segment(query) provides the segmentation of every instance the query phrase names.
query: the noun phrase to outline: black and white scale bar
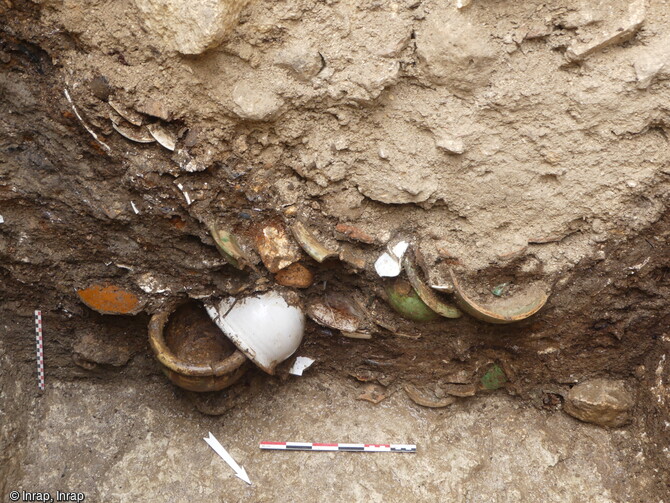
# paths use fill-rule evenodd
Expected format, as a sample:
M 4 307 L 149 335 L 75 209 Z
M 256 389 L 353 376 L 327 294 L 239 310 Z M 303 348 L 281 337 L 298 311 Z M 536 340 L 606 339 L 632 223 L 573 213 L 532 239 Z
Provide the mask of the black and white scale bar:
M 365 444 L 343 443 L 318 443 L 296 442 L 270 442 L 264 441 L 259 444 L 260 449 L 267 450 L 311 451 L 351 452 L 388 452 L 411 453 L 416 453 L 416 445 L 412 444 Z
M 35 323 L 36 345 L 37 372 L 38 376 L 38 388 L 43 391 L 45 390 L 44 358 L 43 349 L 43 337 L 42 318 L 42 314 L 40 310 L 35 310 Z

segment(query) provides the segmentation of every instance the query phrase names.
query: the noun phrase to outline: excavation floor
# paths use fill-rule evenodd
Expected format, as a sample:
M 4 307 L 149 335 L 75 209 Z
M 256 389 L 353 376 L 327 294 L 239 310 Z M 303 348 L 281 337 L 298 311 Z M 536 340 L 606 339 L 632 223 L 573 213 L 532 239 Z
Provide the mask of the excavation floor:
M 269 381 L 249 400 L 221 416 L 206 416 L 196 411 L 183 393 L 157 377 L 149 384 L 97 384 L 89 382 L 50 382 L 45 393 L 28 401 L 33 409 L 24 411 L 29 433 L 22 454 L 24 459 L 15 481 L 10 480 L 6 489 L 85 492 L 87 501 L 121 502 L 248 501 L 264 502 L 313 501 L 344 501 L 397 502 L 420 501 L 485 502 L 649 502 L 653 474 L 644 468 L 644 457 L 636 452 L 637 434 L 634 427 L 609 431 L 579 422 L 558 411 L 549 412 L 528 407 L 523 401 L 501 394 L 472 397 L 440 410 L 418 407 L 400 391 L 377 405 L 357 399 L 361 384 L 351 379 L 333 378 L 312 369 L 303 377 L 291 377 L 287 382 Z M 259 440 L 388 443 L 417 443 L 417 454 L 275 452 L 258 450 Z M 202 440 L 211 431 L 248 473 L 253 485 L 247 486 Z M 32 394 L 20 386 L 15 391 Z

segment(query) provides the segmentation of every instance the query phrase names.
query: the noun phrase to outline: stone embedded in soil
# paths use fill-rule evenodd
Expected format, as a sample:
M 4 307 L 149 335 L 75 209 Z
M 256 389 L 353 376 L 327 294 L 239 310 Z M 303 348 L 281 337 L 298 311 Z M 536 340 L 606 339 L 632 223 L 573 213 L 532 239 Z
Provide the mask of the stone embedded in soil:
M 624 42 L 632 38 L 641 27 L 645 19 L 646 13 L 646 0 L 635 0 L 629 5 L 627 18 L 622 20 L 614 27 L 606 32 L 596 35 L 594 39 L 588 42 L 577 42 L 572 44 L 566 51 L 566 57 L 571 61 L 579 61 L 584 59 L 592 54 L 609 46 Z
M 102 314 L 112 314 L 116 315 L 135 314 L 142 308 L 143 304 L 136 295 L 117 286 L 108 284 L 96 284 L 84 289 L 78 290 L 77 293 L 81 300 L 90 308 Z
M 148 29 L 150 33 L 162 40 L 164 48 L 177 51 L 184 54 L 196 55 L 220 44 L 231 30 L 235 27 L 241 10 L 251 1 L 249 0 L 134 0 L 141 13 L 143 22 Z
M 253 81 L 243 80 L 235 85 L 232 91 L 232 99 L 236 106 L 234 111 L 240 118 L 255 121 L 264 121 L 273 118 L 279 111 L 283 104 L 283 100 L 271 90 L 267 88 L 263 83 Z
M 634 405 L 634 399 L 632 393 L 626 389 L 625 383 L 621 381 L 602 379 L 594 379 L 574 386 L 567 395 L 564 406 L 564 410 L 577 419 L 602 426 L 615 427 L 620 427 L 630 422 L 632 418 L 631 411 Z
M 493 69 L 496 53 L 489 41 L 490 36 L 488 32 L 469 22 L 464 17 L 454 15 L 453 11 L 445 9 L 437 9 L 429 15 L 417 35 L 416 48 L 421 65 L 428 79 L 435 84 L 444 85 L 456 94 L 468 94 L 487 84 Z
M 465 151 L 465 146 L 462 140 L 458 138 L 447 136 L 443 136 L 436 138 L 436 146 L 441 149 L 449 153 L 456 154 L 463 154 Z
M 129 345 L 119 341 L 117 342 L 106 337 L 97 336 L 92 333 L 86 333 L 81 338 L 73 347 L 73 351 L 75 358 L 75 363 L 85 368 L 91 368 L 87 363 L 117 366 L 123 366 L 129 361 L 132 355 L 132 349 Z
M 277 272 L 275 276 L 275 281 L 283 286 L 299 288 L 307 288 L 313 284 L 314 277 L 310 270 L 301 264 L 295 263 L 288 266 L 288 267 Z
M 154 99 L 148 99 L 141 103 L 135 108 L 140 112 L 150 116 L 159 118 L 166 121 L 170 121 L 172 119 L 173 113 L 165 103 L 161 101 Z
M 656 43 L 637 58 L 633 63 L 638 83 L 637 87 L 641 89 L 645 89 L 649 87 L 654 80 L 658 80 L 670 78 L 670 37 L 666 37 Z
M 323 61 L 318 51 L 303 41 L 299 41 L 280 52 L 276 59 L 278 66 L 286 68 L 292 71 L 294 75 L 303 80 L 308 80 L 317 75 L 322 67 Z
M 270 272 L 276 273 L 301 259 L 300 250 L 289 236 L 284 226 L 279 223 L 273 223 L 264 227 L 256 234 L 255 239 L 256 247 L 263 263 Z

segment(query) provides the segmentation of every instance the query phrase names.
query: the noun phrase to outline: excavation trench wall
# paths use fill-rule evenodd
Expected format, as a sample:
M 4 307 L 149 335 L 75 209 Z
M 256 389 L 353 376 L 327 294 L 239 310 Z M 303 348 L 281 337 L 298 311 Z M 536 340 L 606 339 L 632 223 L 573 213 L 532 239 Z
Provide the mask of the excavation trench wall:
M 0 388 L 3 413 L 0 482 L 19 478 L 26 425 L 18 413 L 36 391 L 22 392 L 34 374 L 33 310 L 43 310 L 48 380 L 141 381 L 163 379 L 148 346 L 146 330 L 150 315 L 184 300 L 249 294 L 275 287 L 276 278 L 257 257 L 257 237 L 270 222 L 289 226 L 299 219 L 346 259 L 318 263 L 303 254 L 299 260 L 313 275 L 310 287 L 297 290 L 305 306 L 331 292 L 360 299 L 383 324 L 369 340 L 352 339 L 310 321 L 300 353 L 317 359 L 316 371 L 375 383 L 390 393 L 412 384 L 431 390 L 447 383 L 476 383 L 496 363 L 507 375 L 504 390 L 537 407 L 560 409 L 566 392 L 575 384 L 598 376 L 624 381 L 636 396 L 633 425 L 650 470 L 659 470 L 649 494 L 667 494 L 670 459 L 663 443 L 668 436 L 670 319 L 670 268 L 668 199 L 670 71 L 670 9 L 655 2 L 516 2 L 476 0 L 461 9 L 451 2 L 256 1 L 228 14 L 226 30 L 182 40 L 177 21 L 152 19 L 150 2 L 3 1 L 0 6 Z M 438 282 L 453 267 L 467 285 L 482 292 L 507 282 L 513 289 L 540 280 L 552 294 L 539 314 L 513 325 L 492 325 L 467 317 L 421 324 L 399 318 L 384 302 L 386 281 L 378 277 L 372 265 L 390 240 L 409 239 Z M 142 307 L 136 315 L 102 315 L 85 306 L 76 292 L 96 284 L 113 284 L 139 297 Z M 113 129 L 113 120 L 123 122 L 110 104 L 162 131 L 176 142 L 174 152 L 154 143 L 135 143 Z M 237 271 L 218 253 L 208 229 L 211 224 L 235 233 L 252 256 L 254 270 Z M 255 374 L 260 381 L 285 378 L 286 364 L 274 379 Z

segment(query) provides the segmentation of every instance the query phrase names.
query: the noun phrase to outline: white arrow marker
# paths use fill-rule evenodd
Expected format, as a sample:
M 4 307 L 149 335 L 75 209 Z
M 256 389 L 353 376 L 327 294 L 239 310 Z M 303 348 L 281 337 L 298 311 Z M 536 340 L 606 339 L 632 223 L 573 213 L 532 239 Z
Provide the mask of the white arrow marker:
M 232 457 L 214 436 L 210 431 L 209 433 L 209 437 L 203 439 L 235 472 L 235 475 L 246 483 L 251 485 L 251 482 L 244 468 L 240 467 Z

